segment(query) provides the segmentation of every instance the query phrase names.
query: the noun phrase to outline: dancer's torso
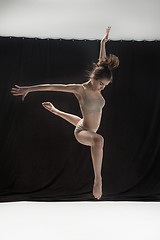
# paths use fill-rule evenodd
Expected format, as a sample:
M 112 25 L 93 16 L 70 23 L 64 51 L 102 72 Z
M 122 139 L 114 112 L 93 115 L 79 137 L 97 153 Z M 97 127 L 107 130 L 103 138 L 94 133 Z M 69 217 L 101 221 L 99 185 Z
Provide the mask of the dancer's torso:
M 102 112 L 102 108 L 103 108 L 105 104 L 105 100 L 101 94 L 101 93 L 96 94 L 96 95 L 90 90 L 85 87 L 85 84 L 81 84 L 81 89 L 79 92 L 79 94 L 75 94 L 79 102 L 80 107 L 84 121 L 83 119 L 83 125 L 89 128 L 98 130 L 101 120 Z

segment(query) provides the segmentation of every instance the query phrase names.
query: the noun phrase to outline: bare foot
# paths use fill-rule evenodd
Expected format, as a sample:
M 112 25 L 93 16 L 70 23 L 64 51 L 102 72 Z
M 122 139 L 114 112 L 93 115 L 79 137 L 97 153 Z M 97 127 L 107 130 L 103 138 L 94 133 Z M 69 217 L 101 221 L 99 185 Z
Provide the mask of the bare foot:
M 101 178 L 97 180 L 96 179 L 94 180 L 93 193 L 94 197 L 98 199 L 100 199 L 102 195 L 102 178 Z
M 60 111 L 58 109 L 54 107 L 54 105 L 50 102 L 44 102 L 43 101 L 42 106 L 51 112 L 55 114 L 56 114 Z

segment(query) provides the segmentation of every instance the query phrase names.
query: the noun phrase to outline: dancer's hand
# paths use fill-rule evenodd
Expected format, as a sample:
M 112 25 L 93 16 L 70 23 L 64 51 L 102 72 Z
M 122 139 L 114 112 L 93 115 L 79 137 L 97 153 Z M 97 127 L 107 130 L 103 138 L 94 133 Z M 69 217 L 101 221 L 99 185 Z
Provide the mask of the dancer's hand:
M 51 112 L 55 114 L 58 112 L 58 109 L 57 109 L 53 106 L 51 102 L 44 102 L 43 101 L 42 106 Z
M 111 39 L 108 38 L 111 27 L 108 27 L 106 30 L 106 35 L 102 38 L 101 42 L 105 42 L 105 43 L 109 41 Z
M 17 95 L 22 95 L 22 101 L 24 101 L 24 99 L 28 93 L 29 92 L 29 88 L 27 87 L 21 87 L 17 85 L 14 85 L 18 88 L 12 88 L 11 93 L 14 93 L 12 94 L 16 96 Z

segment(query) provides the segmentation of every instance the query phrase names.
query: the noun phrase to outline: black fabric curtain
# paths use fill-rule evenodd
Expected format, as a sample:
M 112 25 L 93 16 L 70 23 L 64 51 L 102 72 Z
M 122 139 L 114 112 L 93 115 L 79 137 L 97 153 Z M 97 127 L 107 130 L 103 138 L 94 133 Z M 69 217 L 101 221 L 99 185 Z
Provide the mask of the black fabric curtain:
M 72 93 L 49 91 L 42 91 L 29 93 L 23 102 L 21 96 L 13 96 L 10 91 L 16 84 L 20 86 L 29 86 L 48 83 L 83 83 L 87 81 L 86 70 L 92 70 L 92 63 L 98 61 L 100 45 L 100 40 L 37 39 L 1 36 L 0 41 L 0 66 L 1 72 L 0 89 L 1 121 L 0 125 L 1 130 L 0 181 L 0 202 L 21 201 L 97 201 L 92 193 L 94 174 L 89 146 L 81 145 L 74 137 L 74 126 L 68 122 L 43 108 L 42 102 L 49 101 L 60 110 L 82 117 L 77 99 Z M 97 132 L 105 138 L 102 171 L 103 194 L 99 201 L 160 201 L 160 195 L 160 41 L 111 41 L 106 45 L 107 54 L 111 53 L 117 55 L 120 61 L 120 65 L 113 73 L 113 82 L 105 88 L 102 94 L 106 101 L 99 130 Z

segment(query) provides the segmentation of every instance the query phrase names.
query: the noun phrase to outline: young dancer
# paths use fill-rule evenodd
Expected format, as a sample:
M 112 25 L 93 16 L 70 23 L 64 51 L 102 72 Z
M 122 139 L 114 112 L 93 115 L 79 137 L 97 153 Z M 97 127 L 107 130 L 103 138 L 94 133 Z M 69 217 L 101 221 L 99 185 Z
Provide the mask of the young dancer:
M 13 95 L 22 95 L 22 99 L 24 102 L 24 99 L 29 92 L 40 91 L 56 91 L 69 92 L 74 94 L 78 100 L 82 114 L 83 118 L 81 118 L 75 115 L 64 112 L 54 107 L 53 103 L 47 102 L 43 102 L 41 105 L 52 113 L 66 120 L 75 126 L 74 134 L 77 141 L 83 145 L 90 146 L 95 178 L 94 177 L 93 194 L 95 198 L 100 199 L 102 195 L 102 183 L 101 170 L 103 154 L 104 139 L 102 135 L 96 133 L 100 125 L 101 120 L 102 110 L 105 104 L 105 100 L 101 94 L 101 92 L 113 79 L 112 71 L 119 66 L 119 61 L 118 57 L 112 54 L 106 55 L 105 43 L 111 39 L 108 38 L 109 32 L 111 27 L 107 27 L 105 36 L 101 40 L 99 60 L 97 64 L 96 63 L 92 64 L 94 65 L 93 71 L 89 72 L 89 80 L 82 84 L 45 84 L 30 86 L 22 87 L 15 85 L 18 88 L 12 88 Z

